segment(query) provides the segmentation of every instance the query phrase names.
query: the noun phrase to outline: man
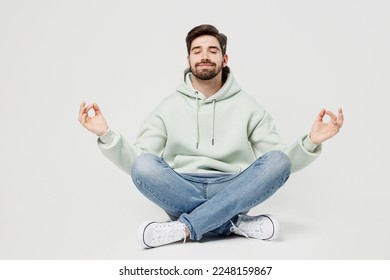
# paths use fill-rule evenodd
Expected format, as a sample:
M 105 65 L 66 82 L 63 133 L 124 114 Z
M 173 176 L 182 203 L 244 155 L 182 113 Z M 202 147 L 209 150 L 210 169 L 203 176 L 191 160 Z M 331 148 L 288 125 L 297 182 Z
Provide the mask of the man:
M 83 126 L 98 136 L 98 144 L 104 155 L 125 172 L 131 176 L 135 185 L 145 196 L 163 209 L 172 220 L 168 222 L 147 222 L 141 225 L 138 231 L 138 240 L 143 247 L 151 248 L 187 239 L 200 240 L 205 233 L 213 232 L 223 235 L 235 234 L 270 241 L 278 236 L 279 224 L 276 218 L 271 215 L 247 216 L 247 212 L 267 199 L 281 187 L 289 177 L 290 173 L 304 168 L 320 155 L 321 143 L 337 134 L 343 123 L 343 115 L 340 108 L 337 116 L 329 111 L 321 110 L 312 127 L 311 132 L 290 145 L 283 145 L 276 131 L 270 115 L 252 98 L 242 91 L 229 69 L 226 51 L 227 38 L 212 25 L 201 25 L 192 29 L 187 36 L 188 62 L 189 68 L 185 71 L 182 82 L 174 93 L 163 100 L 145 121 L 134 144 L 130 145 L 120 134 L 110 130 L 97 104 L 86 105 L 83 101 L 80 107 L 79 120 Z M 326 114 L 332 119 L 326 123 L 322 120 Z M 95 111 L 93 116 L 87 115 L 90 110 Z

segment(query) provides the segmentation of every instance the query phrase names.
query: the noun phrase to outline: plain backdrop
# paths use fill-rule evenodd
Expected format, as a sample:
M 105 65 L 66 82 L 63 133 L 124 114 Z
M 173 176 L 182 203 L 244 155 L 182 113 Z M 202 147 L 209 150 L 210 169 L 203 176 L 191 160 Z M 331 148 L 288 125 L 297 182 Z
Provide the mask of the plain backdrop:
M 0 259 L 291 259 L 390 259 L 390 246 L 388 161 L 389 155 L 388 96 L 390 92 L 390 33 L 389 2 L 377 0 L 280 1 L 182 0 L 107 1 L 97 0 L 24 0 L 0 0 Z M 123 134 L 129 142 L 133 141 L 143 120 L 163 98 L 174 91 L 186 66 L 185 36 L 192 27 L 209 22 L 228 36 L 229 65 L 242 88 L 257 99 L 275 119 L 279 133 L 286 142 L 292 142 L 309 131 L 314 120 L 322 107 L 336 112 L 340 106 L 344 109 L 345 123 L 339 135 L 324 143 L 322 156 L 307 168 L 292 175 L 286 185 L 265 203 L 253 209 L 252 214 L 271 213 L 280 218 L 281 234 L 278 240 L 270 242 L 234 237 L 225 238 L 209 235 L 201 242 L 174 244 L 151 250 L 142 250 L 136 242 L 136 229 L 145 220 L 167 220 L 166 215 L 137 191 L 128 175 L 119 170 L 99 152 L 95 136 L 84 129 L 77 121 L 80 102 L 98 102 L 111 128 Z

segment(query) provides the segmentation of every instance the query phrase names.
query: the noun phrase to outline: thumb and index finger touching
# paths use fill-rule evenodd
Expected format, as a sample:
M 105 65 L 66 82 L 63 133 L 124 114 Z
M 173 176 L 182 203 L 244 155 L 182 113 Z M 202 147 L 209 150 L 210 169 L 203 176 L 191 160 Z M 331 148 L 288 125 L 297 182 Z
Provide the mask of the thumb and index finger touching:
M 339 108 L 338 111 L 338 116 L 337 116 L 332 112 L 328 110 L 324 109 L 321 110 L 318 115 L 316 121 L 321 122 L 322 122 L 325 115 L 328 115 L 331 119 L 331 120 L 336 122 L 341 125 L 342 125 L 344 119 L 343 112 L 341 108 Z
M 84 114 L 88 114 L 88 112 L 92 109 L 93 109 L 95 114 L 101 114 L 101 110 L 99 106 L 95 103 L 92 103 L 88 105 L 87 106 L 85 101 L 81 101 L 83 102 L 80 105 L 79 112 L 79 116 L 82 116 Z
M 78 119 L 81 124 L 82 124 L 85 128 L 89 117 L 88 113 L 92 108 L 95 116 L 102 116 L 102 114 L 100 108 L 96 103 L 92 103 L 88 105 L 87 106 L 85 101 L 82 101 L 80 105 L 79 111 L 79 115 Z

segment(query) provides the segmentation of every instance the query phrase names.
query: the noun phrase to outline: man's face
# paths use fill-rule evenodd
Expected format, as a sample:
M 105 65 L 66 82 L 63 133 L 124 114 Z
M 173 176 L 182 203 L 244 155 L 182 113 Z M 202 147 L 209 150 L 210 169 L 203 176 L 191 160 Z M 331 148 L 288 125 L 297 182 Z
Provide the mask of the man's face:
M 190 69 L 194 76 L 202 80 L 210 80 L 220 74 L 223 67 L 227 65 L 228 58 L 226 54 L 222 56 L 222 51 L 218 40 L 213 36 L 207 35 L 203 35 L 193 40 L 191 46 L 190 53 L 188 57 L 188 61 Z

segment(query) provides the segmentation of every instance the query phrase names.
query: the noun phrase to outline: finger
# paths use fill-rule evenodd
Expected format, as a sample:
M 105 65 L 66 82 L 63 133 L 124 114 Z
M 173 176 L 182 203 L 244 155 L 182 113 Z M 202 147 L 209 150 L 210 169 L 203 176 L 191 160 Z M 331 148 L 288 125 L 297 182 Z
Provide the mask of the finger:
M 94 110 L 96 115 L 101 115 L 101 111 L 99 107 L 96 103 L 93 104 L 93 108 Z
M 94 104 L 89 104 L 89 105 L 85 107 L 85 112 L 87 115 L 89 111 L 93 108 Z
M 88 116 L 87 113 L 83 113 L 80 117 L 80 122 L 85 128 L 87 124 L 87 120 L 86 120 Z
M 337 122 L 340 128 L 342 127 L 344 121 L 344 117 L 343 112 L 341 108 L 339 108 L 338 113 L 338 117 Z
M 79 109 L 79 121 L 81 121 L 82 114 L 84 113 L 85 109 L 85 101 L 82 101 L 82 102 Z
M 317 122 L 322 122 L 323 120 L 324 115 L 325 117 L 326 110 L 324 109 L 322 109 L 319 113 L 316 119 Z
M 330 111 L 326 111 L 326 114 L 330 117 L 332 122 L 338 121 L 337 120 L 337 118 L 335 114 L 334 113 Z
M 89 118 L 88 113 L 91 109 L 93 106 L 93 104 L 91 104 L 85 107 L 85 103 L 84 106 L 81 110 L 80 108 L 80 111 L 79 120 L 81 124 L 85 127 L 86 127 L 87 123 L 87 118 Z

